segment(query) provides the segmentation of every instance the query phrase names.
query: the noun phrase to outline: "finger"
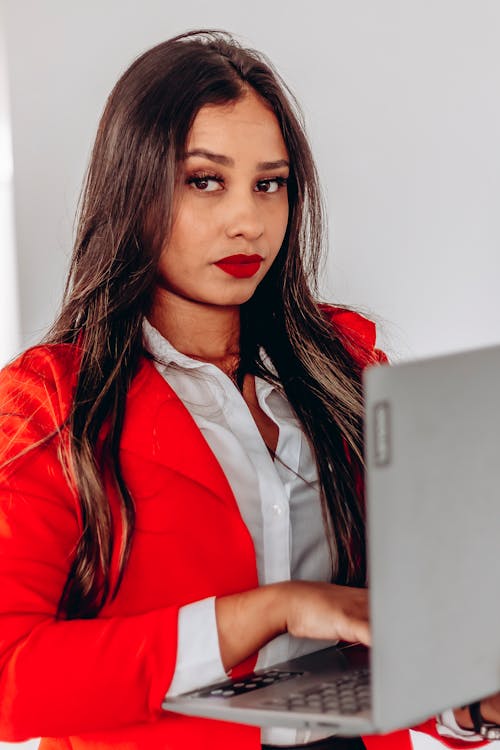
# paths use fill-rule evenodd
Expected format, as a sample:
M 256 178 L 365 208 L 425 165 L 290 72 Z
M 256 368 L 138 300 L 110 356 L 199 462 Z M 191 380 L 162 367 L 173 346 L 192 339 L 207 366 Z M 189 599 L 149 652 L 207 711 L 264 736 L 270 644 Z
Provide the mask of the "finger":
M 341 639 L 351 643 L 359 641 L 360 642 L 367 646 L 371 646 L 371 633 L 369 624 L 366 619 L 354 619 L 347 622 L 345 629 L 343 628 L 340 635 Z

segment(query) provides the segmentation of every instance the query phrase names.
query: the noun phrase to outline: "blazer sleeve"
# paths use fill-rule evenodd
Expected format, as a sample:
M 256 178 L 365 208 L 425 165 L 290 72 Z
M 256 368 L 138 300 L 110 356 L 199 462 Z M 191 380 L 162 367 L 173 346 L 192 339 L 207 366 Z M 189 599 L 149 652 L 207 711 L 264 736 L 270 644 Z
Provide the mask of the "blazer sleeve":
M 39 736 L 63 736 L 156 720 L 162 716 L 161 702 L 168 688 L 175 667 L 178 607 L 172 606 L 132 616 L 101 617 L 94 619 L 56 620 L 57 607 L 81 530 L 81 522 L 74 492 L 59 459 L 64 446 L 60 428 L 66 416 L 70 390 L 64 366 L 55 372 L 53 355 L 27 355 L 0 373 L 0 740 L 17 741 Z

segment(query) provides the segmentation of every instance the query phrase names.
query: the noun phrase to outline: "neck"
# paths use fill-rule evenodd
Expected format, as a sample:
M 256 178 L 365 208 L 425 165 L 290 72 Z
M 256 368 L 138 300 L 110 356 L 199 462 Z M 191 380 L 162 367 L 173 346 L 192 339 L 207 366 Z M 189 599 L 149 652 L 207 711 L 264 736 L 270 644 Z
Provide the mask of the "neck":
M 153 326 L 180 352 L 194 358 L 218 364 L 225 370 L 224 362 L 230 363 L 233 369 L 235 358 L 239 358 L 240 315 L 239 306 L 223 306 L 209 305 L 180 297 L 162 289 L 155 300 L 149 319 Z

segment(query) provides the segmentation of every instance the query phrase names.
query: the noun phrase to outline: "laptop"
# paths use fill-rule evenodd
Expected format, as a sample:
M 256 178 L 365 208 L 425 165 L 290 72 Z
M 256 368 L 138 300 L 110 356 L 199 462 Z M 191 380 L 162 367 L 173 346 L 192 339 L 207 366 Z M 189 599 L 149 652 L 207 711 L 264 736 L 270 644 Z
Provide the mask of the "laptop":
M 239 679 L 205 687 L 164 701 L 164 710 L 260 726 L 323 728 L 344 736 L 384 732 L 415 724 L 445 709 L 469 703 L 500 690 L 500 438 L 500 345 L 407 363 L 369 368 L 364 375 L 368 557 L 372 649 L 344 644 L 284 662 Z

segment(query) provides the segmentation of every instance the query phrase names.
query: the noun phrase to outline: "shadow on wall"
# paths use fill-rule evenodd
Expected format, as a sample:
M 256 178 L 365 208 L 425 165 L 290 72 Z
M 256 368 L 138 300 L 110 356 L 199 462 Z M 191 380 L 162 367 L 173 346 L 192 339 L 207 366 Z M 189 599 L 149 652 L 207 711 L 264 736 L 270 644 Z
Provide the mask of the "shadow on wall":
M 1 182 L 0 187 L 0 246 L 2 250 L 0 257 L 0 366 L 2 366 L 19 351 L 20 344 L 15 253 L 13 219 L 13 208 L 12 187 L 10 182 Z

